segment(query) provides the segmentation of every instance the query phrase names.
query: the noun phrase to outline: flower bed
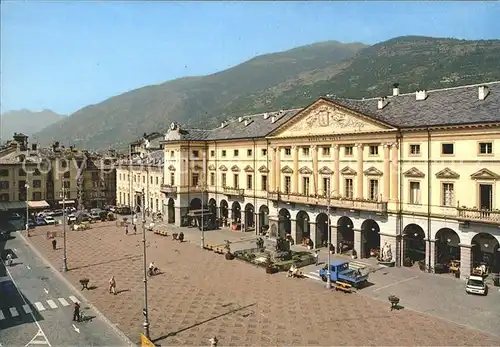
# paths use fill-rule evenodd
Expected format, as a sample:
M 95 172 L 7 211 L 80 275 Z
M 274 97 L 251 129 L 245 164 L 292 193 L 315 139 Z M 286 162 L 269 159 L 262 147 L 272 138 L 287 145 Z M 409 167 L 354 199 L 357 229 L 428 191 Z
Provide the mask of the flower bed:
M 273 263 L 273 266 L 277 268 L 280 271 L 288 271 L 292 265 L 294 265 L 299 268 L 315 263 L 314 257 L 311 253 L 307 252 L 292 252 L 292 259 Z M 251 249 L 242 250 L 234 252 L 234 254 L 237 259 L 245 261 L 253 265 L 261 267 L 266 267 L 266 260 L 269 253 L 256 248 Z

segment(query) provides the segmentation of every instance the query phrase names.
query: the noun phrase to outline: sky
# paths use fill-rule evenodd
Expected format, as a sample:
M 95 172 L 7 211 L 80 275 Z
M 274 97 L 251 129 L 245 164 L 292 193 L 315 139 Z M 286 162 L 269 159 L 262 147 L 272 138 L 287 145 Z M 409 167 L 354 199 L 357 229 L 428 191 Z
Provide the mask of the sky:
M 186 2 L 82 1 L 52 2 L 15 0 L 1 2 L 0 80 L 1 84 L 0 113 L 24 108 L 34 111 L 49 109 L 62 114 L 70 114 L 85 106 L 98 103 L 110 97 L 137 88 L 185 76 L 210 74 L 236 65 L 257 55 L 285 50 L 315 42 L 331 40 L 372 44 L 402 35 L 418 35 L 467 39 L 500 39 L 500 2 L 374 2 L 311 2 L 228 2 L 198 1 Z

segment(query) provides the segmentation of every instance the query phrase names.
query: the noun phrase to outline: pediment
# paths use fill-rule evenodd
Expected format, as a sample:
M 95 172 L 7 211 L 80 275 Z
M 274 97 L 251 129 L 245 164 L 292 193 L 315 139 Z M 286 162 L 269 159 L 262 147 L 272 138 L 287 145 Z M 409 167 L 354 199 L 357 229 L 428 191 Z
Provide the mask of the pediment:
M 383 174 L 383 172 L 378 169 L 374 167 L 370 167 L 364 171 L 364 174 L 368 176 L 382 176 Z
M 203 169 L 201 166 L 197 165 L 196 164 L 193 168 L 194 171 L 202 171 Z
M 227 171 L 228 169 L 225 165 L 221 165 L 219 168 L 220 171 Z
M 257 170 L 261 173 L 269 173 L 269 169 L 264 165 L 263 165 Z
M 254 169 L 249 165 L 247 165 L 244 169 L 245 172 L 254 172 Z
M 394 128 L 377 120 L 324 99 L 320 99 L 298 113 L 290 120 L 277 129 L 271 136 L 276 137 L 302 137 L 315 135 L 324 135 L 347 134 L 373 132 L 390 129 Z
M 291 174 L 293 173 L 293 169 L 292 169 L 288 166 L 286 166 L 282 168 L 281 171 L 283 173 L 287 174 Z
M 348 166 L 347 166 L 341 170 L 340 173 L 343 175 L 356 175 L 357 173 L 356 171 Z
M 425 173 L 424 173 L 415 167 L 412 167 L 412 168 L 403 173 L 403 174 L 405 177 L 416 178 L 423 178 L 425 177 Z
M 459 174 L 448 168 L 446 168 L 436 173 L 436 178 L 443 179 L 457 179 L 461 176 Z
M 169 171 L 176 171 L 176 169 L 174 165 L 170 165 L 168 168 Z
M 208 167 L 209 170 L 211 171 L 215 171 L 216 170 L 216 166 L 214 164 L 210 164 Z
M 488 169 L 484 168 L 471 175 L 471 178 L 474 179 L 488 179 L 493 180 L 500 179 L 500 175 L 497 174 Z
M 302 174 L 311 174 L 314 172 L 311 169 L 306 166 L 303 166 L 303 167 L 299 169 L 299 173 Z
M 323 167 L 319 170 L 320 175 L 321 174 L 326 175 L 332 175 L 334 172 L 329 167 L 325 166 Z
M 240 169 L 237 165 L 233 165 L 231 168 L 231 171 L 235 172 L 239 172 L 240 170 Z

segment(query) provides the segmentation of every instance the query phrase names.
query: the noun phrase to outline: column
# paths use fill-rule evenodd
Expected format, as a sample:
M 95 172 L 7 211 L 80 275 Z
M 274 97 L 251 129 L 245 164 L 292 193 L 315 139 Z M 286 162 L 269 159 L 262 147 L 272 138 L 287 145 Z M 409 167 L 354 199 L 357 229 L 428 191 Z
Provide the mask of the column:
M 384 171 L 383 178 L 384 182 L 383 184 L 384 186 L 383 201 L 387 201 L 391 198 L 390 194 L 391 189 L 390 182 L 391 171 L 390 150 L 390 144 L 384 144 Z
M 364 181 L 363 168 L 363 161 L 364 145 L 362 144 L 358 144 L 357 147 L 357 164 L 356 191 L 356 198 L 363 199 L 364 197 L 363 185 Z
M 340 162 L 339 155 L 340 147 L 337 145 L 333 145 L 333 159 L 334 165 L 333 184 L 333 190 L 336 196 L 341 195 L 339 190 L 340 188 Z
M 310 234 L 310 238 L 313 242 L 313 249 L 319 248 L 318 247 L 317 242 L 316 223 L 312 222 L 309 222 Z
M 175 206 L 175 226 L 180 227 L 181 225 L 181 207 L 179 206 Z
M 459 244 L 460 248 L 461 256 L 460 262 L 461 260 L 460 269 L 460 278 L 462 279 L 466 279 L 469 275 L 470 277 L 472 266 L 472 252 L 471 245 L 469 245 Z
M 399 180 L 398 174 L 399 176 L 399 168 L 398 147 L 398 143 L 393 143 L 391 149 L 391 175 L 390 179 L 391 185 L 391 199 L 395 202 L 399 201 L 398 200 L 399 186 L 398 182 Z
M 242 231 L 245 232 L 247 231 L 247 214 L 245 210 L 244 210 L 242 211 L 241 212 L 241 221 L 243 225 Z
M 275 178 L 275 186 L 277 191 L 282 191 L 281 186 L 281 148 L 279 147 L 276 148 L 275 173 L 276 173 Z
M 331 239 L 331 243 L 335 248 L 335 252 L 339 253 L 338 252 L 338 248 L 337 250 L 338 245 L 338 241 L 337 243 L 338 237 L 338 232 L 337 227 L 338 226 L 330 224 Z
M 311 148 L 312 152 L 313 166 L 313 187 L 315 194 L 318 192 L 319 188 L 318 182 L 319 178 L 318 167 L 318 150 L 317 145 L 312 145 Z
M 275 178 L 277 174 L 275 173 L 276 168 L 276 164 L 275 166 L 276 160 L 276 147 L 272 147 L 271 150 L 271 159 L 270 163 L 269 172 L 270 176 L 268 181 L 269 187 L 269 191 L 271 192 L 276 191 L 275 181 L 277 180 Z
M 295 219 L 291 219 L 291 228 L 290 233 L 293 240 L 293 244 L 295 244 L 297 239 L 297 234 L 296 221 Z
M 429 260 L 430 262 L 430 266 L 434 269 L 436 256 L 437 251 L 435 243 L 435 240 L 428 240 L 428 245 L 426 248 L 426 255 L 425 264 L 428 264 Z
M 256 212 L 254 212 L 255 230 L 255 235 L 259 235 L 260 231 L 260 226 L 261 228 L 260 221 L 260 214 Z
M 354 229 L 354 249 L 356 252 L 359 259 L 362 257 L 362 231 L 359 229 Z
M 298 187 L 299 185 L 299 165 L 298 154 L 299 150 L 297 146 L 292 146 L 293 167 L 292 184 L 292 193 L 297 194 L 299 193 Z

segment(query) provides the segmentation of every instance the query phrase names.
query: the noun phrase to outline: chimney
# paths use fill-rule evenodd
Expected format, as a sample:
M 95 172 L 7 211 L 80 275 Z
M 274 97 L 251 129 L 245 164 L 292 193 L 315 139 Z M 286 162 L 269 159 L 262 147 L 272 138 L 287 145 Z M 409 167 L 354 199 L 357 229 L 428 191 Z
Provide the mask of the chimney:
M 276 120 L 276 116 L 272 116 L 271 119 L 271 123 L 275 123 L 277 119 Z
M 478 99 L 481 100 L 485 100 L 486 98 L 489 94 L 489 90 L 488 86 L 479 86 L 478 89 Z
M 254 120 L 246 119 L 245 118 L 244 125 L 246 126 L 250 125 L 253 121 Z
M 226 126 L 226 122 L 222 121 L 224 122 L 221 122 L 221 124 L 220 128 L 224 128 Z
M 267 113 L 264 113 L 263 117 L 265 120 L 269 118 L 269 113 L 265 112 Z
M 426 99 L 428 95 L 426 90 L 420 90 L 420 91 L 415 92 L 416 98 L 417 101 L 426 100 Z
M 380 110 L 384 108 L 388 103 L 387 97 L 381 97 L 380 99 L 379 97 L 378 104 L 378 109 Z
M 237 121 L 241 123 L 243 121 L 243 117 L 239 117 L 238 119 L 239 120 Z
M 395 96 L 398 96 L 400 93 L 399 87 L 399 83 L 394 83 L 393 86 L 393 94 L 391 95 Z
M 37 149 L 37 145 L 38 144 L 34 143 L 31 145 L 31 149 L 34 151 L 38 150 Z

